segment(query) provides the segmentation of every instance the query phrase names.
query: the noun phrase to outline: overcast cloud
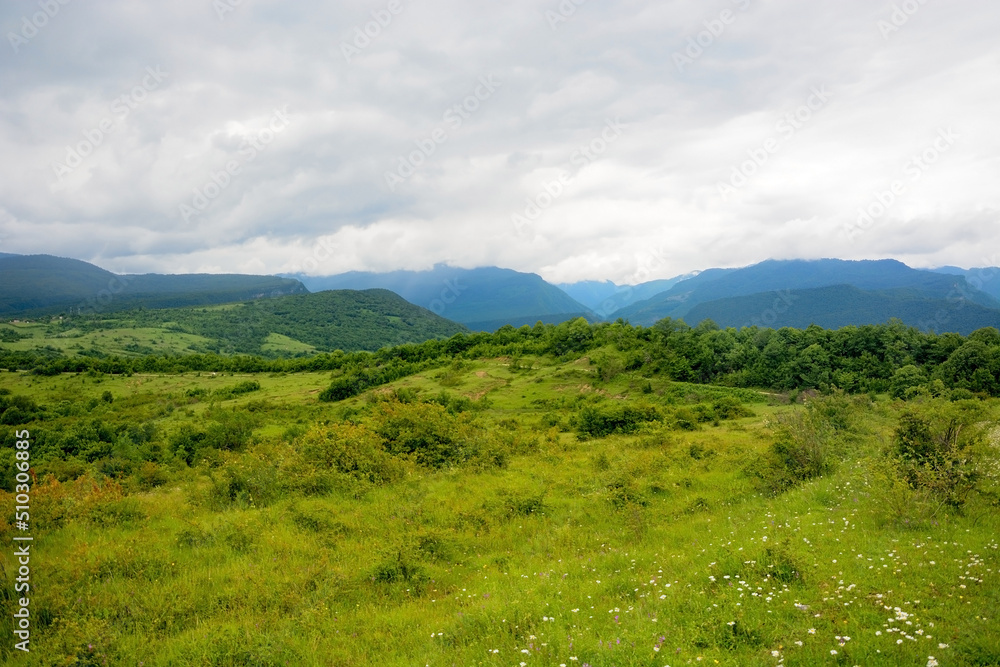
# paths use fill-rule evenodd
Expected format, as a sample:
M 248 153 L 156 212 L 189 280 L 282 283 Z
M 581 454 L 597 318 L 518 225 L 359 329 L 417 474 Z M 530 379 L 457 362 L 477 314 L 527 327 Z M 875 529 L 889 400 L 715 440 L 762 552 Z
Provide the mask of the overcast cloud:
M 358 270 L 425 269 L 440 261 L 463 267 L 494 265 L 539 273 L 552 282 L 598 279 L 634 282 L 716 266 L 740 266 L 771 258 L 897 258 L 914 266 L 1000 264 L 1000 4 L 987 0 L 793 2 L 789 0 L 660 1 L 534 0 L 476 3 L 447 0 L 389 0 L 281 3 L 264 0 L 182 0 L 171 3 L 65 0 L 7 1 L 0 10 L 0 251 L 75 256 L 116 272 L 307 272 L 316 276 Z

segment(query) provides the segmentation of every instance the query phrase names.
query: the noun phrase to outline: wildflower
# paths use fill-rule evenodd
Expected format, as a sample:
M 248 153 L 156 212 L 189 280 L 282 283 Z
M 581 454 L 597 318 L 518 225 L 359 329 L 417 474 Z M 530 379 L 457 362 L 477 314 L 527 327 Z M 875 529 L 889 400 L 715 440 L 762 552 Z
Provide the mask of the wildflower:
M 810 628 L 808 631 L 809 634 L 816 634 L 816 629 L 814 628 Z
M 932 656 L 928 656 L 928 658 L 927 667 L 938 667 L 938 661 Z
M 832 649 L 831 648 L 830 654 L 835 656 L 836 655 L 839 653 L 836 650 Z
M 939 643 L 938 648 L 941 649 L 946 649 L 950 646 L 948 644 L 944 643 Z

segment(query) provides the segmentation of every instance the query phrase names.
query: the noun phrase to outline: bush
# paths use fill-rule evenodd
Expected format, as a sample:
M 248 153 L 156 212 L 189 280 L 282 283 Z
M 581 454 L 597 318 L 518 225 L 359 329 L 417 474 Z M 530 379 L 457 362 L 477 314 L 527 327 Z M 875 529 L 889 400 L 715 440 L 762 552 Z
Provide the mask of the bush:
M 372 413 L 371 428 L 382 439 L 385 449 L 392 454 L 411 457 L 421 465 L 438 468 L 461 463 L 474 455 L 476 449 L 469 423 L 450 414 L 440 405 L 429 403 L 415 403 L 409 404 L 386 402 L 377 405 Z
M 221 509 L 234 505 L 244 507 L 266 506 L 278 497 L 282 490 L 282 477 L 272 461 L 256 453 L 236 456 L 231 455 L 218 471 L 209 471 L 211 485 L 208 495 L 209 506 Z
M 960 507 L 977 486 L 980 476 L 978 463 L 985 438 L 981 428 L 975 426 L 983 418 L 983 410 L 978 401 L 926 401 L 919 412 L 910 410 L 902 414 L 894 433 L 892 452 L 898 459 L 902 474 L 913 489 L 927 489 L 951 507 Z
M 366 427 L 352 424 L 335 424 L 330 426 L 315 427 L 304 434 L 301 439 L 301 451 L 305 459 L 306 466 L 327 469 L 378 485 L 394 482 L 405 476 L 405 465 L 394 458 L 385 449 L 380 438 Z
M 782 492 L 802 482 L 827 474 L 833 470 L 839 455 L 843 454 L 845 436 L 853 430 L 855 408 L 852 401 L 840 392 L 831 396 L 809 399 L 804 413 L 779 415 L 775 422 L 771 423 L 774 439 L 765 457 L 754 461 L 747 468 L 748 473 L 759 480 L 765 492 L 774 494 Z
M 663 416 L 655 406 L 625 404 L 616 402 L 611 404 L 602 406 L 589 406 L 582 409 L 577 418 L 577 428 L 581 434 L 596 437 L 602 437 L 615 433 L 628 434 L 636 432 L 643 423 L 662 420 Z

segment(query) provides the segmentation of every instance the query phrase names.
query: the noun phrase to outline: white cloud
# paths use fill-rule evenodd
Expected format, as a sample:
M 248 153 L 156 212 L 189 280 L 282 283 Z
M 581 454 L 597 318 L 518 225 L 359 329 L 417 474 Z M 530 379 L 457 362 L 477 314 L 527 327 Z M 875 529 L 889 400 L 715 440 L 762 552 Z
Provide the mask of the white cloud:
M 1000 240 L 1000 126 L 1000 90 L 994 85 L 1000 54 L 994 33 L 1000 7 L 986 0 L 925 3 L 896 30 L 883 35 L 894 6 L 850 0 L 833 5 L 760 0 L 586 3 L 553 30 L 544 13 L 559 6 L 550 0 L 519 0 L 488 8 L 450 0 L 402 1 L 403 10 L 348 62 L 340 51 L 387 3 L 243 2 L 220 20 L 210 4 L 69 3 L 32 37 L 0 60 L 0 251 L 70 255 L 119 271 L 280 271 L 300 266 L 324 237 L 337 248 L 314 272 L 427 268 L 440 261 L 465 266 L 492 264 L 539 272 L 551 280 L 656 278 L 708 267 L 744 265 L 771 257 L 896 257 L 915 265 L 979 265 Z M 180 209 L 233 159 L 242 167 L 198 215 L 185 222 Z M 851 238 L 843 230 L 895 180 L 906 186 L 882 217 Z M 439 128 L 446 134 L 411 176 L 391 192 L 384 178 Z M 569 184 L 521 234 L 510 218 L 563 174 Z M 724 200 L 717 189 L 771 138 L 781 139 L 778 149 Z M 914 180 L 906 168 L 947 127 L 959 138 Z M 816 86 L 828 88 L 831 98 L 788 136 L 778 124 L 807 101 Z M 241 151 L 285 105 L 292 120 L 250 160 Z M 491 76 L 501 84 L 452 126 L 445 115 Z M 616 117 L 628 128 L 591 161 L 578 155 Z M 31 3 L 0 5 L 0 34 L 19 33 Z M 679 72 L 673 57 L 691 38 L 703 41 L 703 52 Z M 89 144 L 79 166 L 59 179 L 52 168 Z M 719 35 L 702 34 L 726 9 L 733 19 Z M 148 67 L 168 73 L 152 87 Z

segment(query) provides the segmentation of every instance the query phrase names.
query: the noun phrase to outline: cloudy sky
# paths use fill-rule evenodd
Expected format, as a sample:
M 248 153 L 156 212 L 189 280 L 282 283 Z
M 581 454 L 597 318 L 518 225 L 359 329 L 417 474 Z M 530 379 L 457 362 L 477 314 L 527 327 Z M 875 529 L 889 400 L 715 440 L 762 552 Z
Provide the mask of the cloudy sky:
M 598 279 L 635 282 L 716 266 L 741 266 L 769 258 L 897 258 L 913 266 L 1000 265 L 1000 5 L 992 0 L 840 0 L 836 3 L 783 0 L 513 0 L 473 3 L 454 0 L 380 0 L 282 3 L 269 0 L 181 0 L 169 3 L 66 0 L 4 0 L 0 13 L 0 251 L 75 256 L 116 272 L 306 272 L 319 276 L 353 270 L 423 269 L 442 262 L 465 267 L 494 265 L 539 273 L 552 282 Z

